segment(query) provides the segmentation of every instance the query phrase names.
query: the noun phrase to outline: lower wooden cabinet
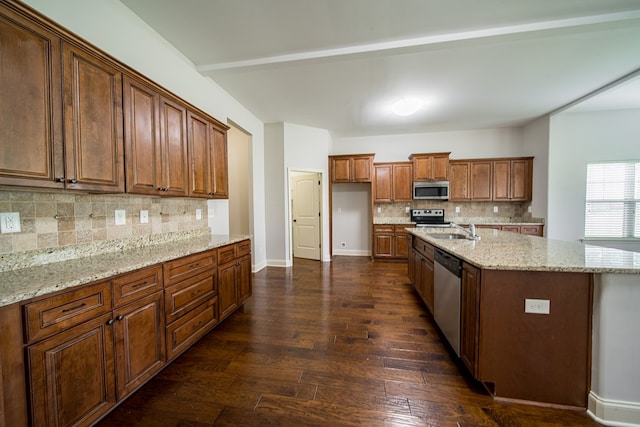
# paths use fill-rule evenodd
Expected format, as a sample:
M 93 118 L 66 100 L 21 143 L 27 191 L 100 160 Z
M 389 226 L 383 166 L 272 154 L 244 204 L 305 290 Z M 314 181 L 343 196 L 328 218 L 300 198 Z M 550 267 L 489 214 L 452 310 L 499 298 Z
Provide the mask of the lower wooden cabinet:
M 479 311 L 480 281 L 480 270 L 477 268 L 467 263 L 463 263 L 462 269 L 461 292 L 461 359 L 471 374 L 477 379 L 478 373 Z
M 252 295 L 250 242 L 246 240 L 234 244 L 188 256 L 87 285 L 28 301 L 15 308 L 15 317 L 23 322 L 12 340 L 2 336 L 2 344 L 20 348 L 10 353 L 0 348 L 0 380 L 0 410 L 9 400 L 4 387 L 26 371 L 26 384 L 29 394 L 23 401 L 29 401 L 31 426 L 90 426 L 152 377 L 170 361 L 182 353 L 219 323 L 222 318 L 228 316 Z M 13 355 L 26 363 L 24 368 L 6 375 L 5 359 Z M 7 322 L 12 319 L 8 310 L 0 310 L 0 328 L 3 332 Z M 219 267 L 215 261 L 219 250 L 227 262 Z M 22 336 L 24 339 L 24 360 L 20 353 Z M 0 412 L 0 421 L 13 419 Z M 11 389 L 25 395 L 18 385 Z
M 373 227 L 373 257 L 377 259 L 407 260 L 409 251 L 407 238 L 408 234 L 404 229 L 411 226 L 407 224 L 385 225 L 380 224 Z
M 431 313 L 433 314 L 434 302 L 434 250 L 433 246 L 421 240 L 412 237 L 409 251 L 408 268 L 409 278 L 414 287 Z

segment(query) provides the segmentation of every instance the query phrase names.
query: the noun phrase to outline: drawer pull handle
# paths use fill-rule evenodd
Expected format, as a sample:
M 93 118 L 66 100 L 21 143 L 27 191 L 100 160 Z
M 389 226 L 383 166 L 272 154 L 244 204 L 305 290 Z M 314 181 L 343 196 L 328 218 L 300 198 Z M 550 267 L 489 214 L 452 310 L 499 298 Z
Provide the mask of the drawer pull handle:
M 196 263 L 192 265 L 191 268 L 192 269 L 197 268 L 201 265 L 198 263 Z
M 199 289 L 194 292 L 192 292 L 191 297 L 195 297 L 196 296 L 200 293 L 200 289 Z
M 137 287 L 146 285 L 148 283 L 145 281 L 141 283 L 138 283 L 132 286 L 132 288 L 137 288 Z
M 65 309 L 62 310 L 63 313 L 65 313 L 77 310 L 87 305 L 85 304 L 87 303 L 83 303 L 79 305 L 71 308 Z

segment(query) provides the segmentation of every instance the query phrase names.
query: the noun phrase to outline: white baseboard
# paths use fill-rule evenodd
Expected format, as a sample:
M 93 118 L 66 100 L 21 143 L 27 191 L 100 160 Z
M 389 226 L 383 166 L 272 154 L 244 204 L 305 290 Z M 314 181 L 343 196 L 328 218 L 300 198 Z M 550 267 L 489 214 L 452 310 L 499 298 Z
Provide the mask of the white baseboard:
M 286 261 L 287 260 L 267 260 L 266 263 L 267 266 L 272 267 L 289 267 L 292 265 L 291 263 Z
M 254 264 L 252 267 L 252 272 L 254 273 L 258 272 L 267 267 L 267 262 L 265 261 L 259 264 Z
M 590 391 L 588 406 L 588 413 L 594 420 L 607 426 L 624 427 L 640 427 L 640 403 L 636 402 L 625 402 L 609 400 L 601 398 L 594 393 Z
M 337 248 L 339 249 L 334 249 L 333 254 L 333 255 L 344 256 L 371 256 L 371 251 L 369 250 L 357 250 L 341 249 Z

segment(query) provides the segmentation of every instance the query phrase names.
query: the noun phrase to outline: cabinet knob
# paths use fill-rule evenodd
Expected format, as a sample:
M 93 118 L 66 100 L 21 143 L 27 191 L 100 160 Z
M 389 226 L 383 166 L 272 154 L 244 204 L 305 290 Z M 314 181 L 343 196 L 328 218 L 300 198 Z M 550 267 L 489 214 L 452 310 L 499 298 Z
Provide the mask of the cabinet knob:
M 106 323 L 106 325 L 109 325 L 110 326 L 114 324 L 114 320 L 113 319 L 109 319 Z
M 65 182 L 65 178 L 61 177 L 60 178 L 56 178 L 56 180 L 55 181 L 60 183 L 64 183 Z
M 70 180 L 69 178 L 68 183 L 72 184 L 76 184 L 78 182 L 77 179 L 73 178 L 71 179 Z
M 123 315 L 118 315 L 116 318 L 117 321 L 122 321 L 124 317 Z

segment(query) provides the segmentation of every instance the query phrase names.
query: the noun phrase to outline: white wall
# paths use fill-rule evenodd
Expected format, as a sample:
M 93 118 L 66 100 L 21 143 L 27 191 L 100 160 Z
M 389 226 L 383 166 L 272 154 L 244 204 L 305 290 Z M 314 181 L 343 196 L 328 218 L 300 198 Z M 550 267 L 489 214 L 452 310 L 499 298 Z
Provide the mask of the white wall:
M 527 156 L 532 154 L 522 144 L 522 128 L 500 128 L 494 129 L 397 135 L 386 135 L 370 137 L 344 138 L 334 138 L 330 154 L 375 153 L 374 162 L 406 161 L 411 153 L 451 152 L 451 159 L 520 156 Z
M 538 218 L 546 218 L 548 207 L 548 169 L 549 147 L 549 130 L 550 116 L 546 115 L 526 125 L 523 129 L 523 145 L 530 155 L 534 156 L 533 169 L 532 202 L 531 206 L 532 210 L 532 216 Z
M 370 256 L 372 248 L 372 216 L 370 208 L 371 204 L 371 184 L 333 184 L 332 210 L 333 226 L 333 255 Z M 343 241 L 346 247 L 340 246 Z
M 286 183 L 284 131 L 284 123 L 266 124 L 265 129 L 265 191 L 266 207 L 265 214 L 267 228 L 266 234 L 267 266 L 290 266 L 286 259 L 285 249 L 286 243 L 286 228 L 287 210 Z
M 263 182 L 264 170 L 264 148 L 263 123 L 214 82 L 198 73 L 193 64 L 138 17 L 121 3 L 114 0 L 55 0 L 25 0 L 27 4 L 156 82 L 221 121 L 232 120 L 252 135 L 252 164 L 253 180 L 250 184 L 250 189 L 253 193 L 251 219 L 251 229 L 253 244 L 253 269 L 261 269 L 266 263 Z
M 574 241 L 581 239 L 584 235 L 586 184 L 586 166 L 588 162 L 602 161 L 635 160 L 640 159 L 640 109 L 601 112 L 575 113 L 565 112 L 552 116 L 550 124 L 548 214 L 546 222 L 547 236 L 556 239 Z M 629 249 L 640 250 L 640 245 L 634 243 Z

